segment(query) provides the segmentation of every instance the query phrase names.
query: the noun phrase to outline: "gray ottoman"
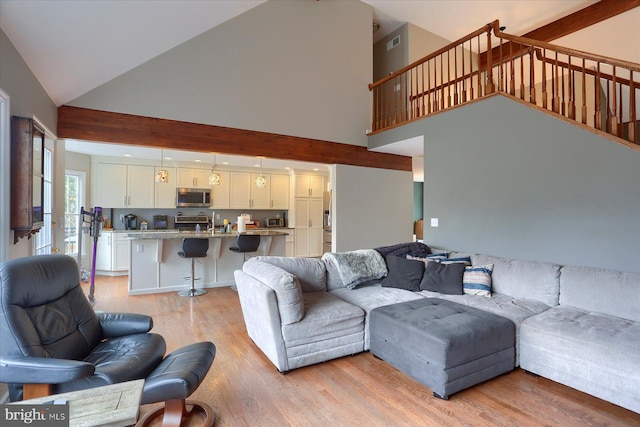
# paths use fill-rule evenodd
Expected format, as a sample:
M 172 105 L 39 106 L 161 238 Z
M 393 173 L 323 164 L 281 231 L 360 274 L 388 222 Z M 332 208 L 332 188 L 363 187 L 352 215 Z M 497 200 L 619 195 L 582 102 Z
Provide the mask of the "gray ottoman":
M 376 308 L 370 312 L 370 352 L 430 388 L 436 397 L 448 399 L 449 395 L 512 370 L 515 365 L 515 326 L 509 319 L 471 307 L 436 298 L 425 298 Z

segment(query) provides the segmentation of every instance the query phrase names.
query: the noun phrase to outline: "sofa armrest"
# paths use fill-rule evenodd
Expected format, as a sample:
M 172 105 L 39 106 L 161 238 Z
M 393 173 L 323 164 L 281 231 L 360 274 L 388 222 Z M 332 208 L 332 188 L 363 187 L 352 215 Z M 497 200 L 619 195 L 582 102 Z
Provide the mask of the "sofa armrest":
M 281 372 L 289 371 L 285 345 L 281 330 L 281 323 L 277 299 L 275 291 L 252 276 L 240 270 L 235 270 L 234 275 L 244 319 L 248 335 Z
M 0 358 L 0 383 L 6 383 L 29 384 L 56 384 L 70 381 L 93 375 L 95 368 L 93 364 L 86 362 L 63 359 L 24 356 L 23 357 Z
M 106 338 L 111 338 L 140 333 L 145 333 L 150 331 L 153 326 L 153 321 L 151 317 L 146 315 L 131 313 L 99 313 L 98 315 L 103 332 L 103 336 Z

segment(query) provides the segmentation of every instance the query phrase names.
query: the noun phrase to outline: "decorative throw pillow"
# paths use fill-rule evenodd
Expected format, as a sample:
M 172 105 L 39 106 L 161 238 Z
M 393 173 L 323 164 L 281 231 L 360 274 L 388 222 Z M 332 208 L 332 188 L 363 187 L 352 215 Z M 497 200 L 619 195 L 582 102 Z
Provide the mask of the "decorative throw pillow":
M 413 291 L 420 291 L 420 284 L 423 277 L 425 266 L 423 262 L 412 260 L 397 256 L 389 255 L 386 258 L 388 273 L 386 277 L 382 281 L 382 286 L 403 289 Z
M 431 262 L 426 265 L 424 274 L 420 284 L 420 289 L 444 294 L 459 295 L 463 295 L 463 276 L 465 269 L 465 265 L 461 263 L 444 264 Z
M 490 298 L 492 290 L 491 286 L 492 284 L 492 273 L 494 265 L 492 263 L 480 266 L 469 266 L 465 268 L 463 279 L 463 290 L 464 294 L 478 295 Z
M 438 253 L 436 254 L 432 254 L 428 255 L 425 257 L 419 257 L 413 256 L 409 254 L 406 255 L 406 258 L 410 260 L 414 260 L 424 262 L 425 266 L 430 262 L 439 262 L 442 260 L 447 258 L 447 254 L 445 253 Z
M 444 264 L 463 263 L 466 266 L 470 266 L 472 265 L 470 257 L 466 256 L 467 257 L 460 257 L 448 258 L 440 260 L 441 263 Z

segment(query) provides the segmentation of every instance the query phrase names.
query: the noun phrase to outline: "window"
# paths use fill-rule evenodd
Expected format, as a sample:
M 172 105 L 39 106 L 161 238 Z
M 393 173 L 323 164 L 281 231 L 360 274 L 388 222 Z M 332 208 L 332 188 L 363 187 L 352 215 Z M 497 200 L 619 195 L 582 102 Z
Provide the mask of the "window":
M 79 239 L 82 238 L 80 219 L 81 207 L 84 206 L 84 192 L 85 172 L 67 170 L 65 174 L 65 202 L 64 225 L 64 253 L 71 256 L 77 257 L 79 246 Z
M 44 198 L 43 215 L 44 225 L 36 235 L 35 244 L 35 254 L 38 255 L 52 253 L 52 216 L 53 194 L 53 141 L 45 137 L 44 162 L 44 181 L 43 186 Z

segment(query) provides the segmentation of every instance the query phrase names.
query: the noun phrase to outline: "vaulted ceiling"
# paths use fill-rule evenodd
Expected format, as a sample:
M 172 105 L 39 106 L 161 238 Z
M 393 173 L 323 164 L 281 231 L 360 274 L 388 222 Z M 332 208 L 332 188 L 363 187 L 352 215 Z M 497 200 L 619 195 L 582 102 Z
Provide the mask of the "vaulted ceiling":
M 62 105 L 174 47 L 263 3 L 266 0 L 136 0 L 122 1 L 100 0 L 85 1 L 71 0 L 0 0 L 0 27 L 10 39 L 56 105 Z M 373 7 L 373 20 L 382 26 L 373 36 L 373 43 L 408 22 L 450 40 L 454 40 L 497 18 L 511 34 L 521 35 L 598 2 L 593 0 L 362 0 Z M 558 44 L 640 63 L 639 34 L 640 8 L 554 41 Z

